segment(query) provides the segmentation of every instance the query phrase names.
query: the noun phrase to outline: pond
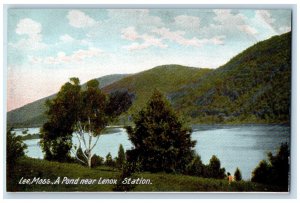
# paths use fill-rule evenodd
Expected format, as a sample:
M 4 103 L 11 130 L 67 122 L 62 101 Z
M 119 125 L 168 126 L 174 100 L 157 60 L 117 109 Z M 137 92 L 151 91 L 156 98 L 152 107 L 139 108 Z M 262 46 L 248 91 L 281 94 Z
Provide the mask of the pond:
M 232 174 L 238 166 L 241 171 L 244 180 L 251 179 L 251 173 L 261 160 L 267 159 L 267 153 L 269 152 L 276 153 L 282 142 L 290 142 L 290 127 L 283 125 L 194 125 L 193 128 L 192 139 L 198 141 L 195 147 L 195 151 L 201 156 L 203 163 L 208 164 L 212 155 L 216 155 L 220 159 L 222 167 L 225 167 L 226 171 Z M 113 158 L 117 156 L 119 145 L 122 144 L 125 150 L 130 149 L 132 145 L 125 130 L 121 128 L 118 128 L 111 133 L 101 135 L 97 145 L 92 152 L 104 157 L 110 152 Z M 35 158 L 44 158 L 39 143 L 39 139 L 33 139 L 31 140 L 25 140 L 25 142 L 28 146 L 27 153 L 26 151 L 27 156 Z M 38 128 L 30 128 L 28 133 L 32 132 L 36 133 L 40 132 Z M 73 143 L 77 143 L 75 136 L 73 139 Z M 18 128 L 13 131 L 20 132 Z M 24 135 L 21 132 L 20 135 Z

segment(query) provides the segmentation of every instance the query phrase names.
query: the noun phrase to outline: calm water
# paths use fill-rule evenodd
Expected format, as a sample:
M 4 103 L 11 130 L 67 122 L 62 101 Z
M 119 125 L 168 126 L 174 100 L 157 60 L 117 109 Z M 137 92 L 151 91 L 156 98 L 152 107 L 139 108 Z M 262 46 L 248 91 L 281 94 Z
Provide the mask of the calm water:
M 288 126 L 276 125 L 241 125 L 237 126 L 223 125 L 214 126 L 208 125 L 195 125 L 193 128 L 192 139 L 197 141 L 195 148 L 196 152 L 201 156 L 203 163 L 207 164 L 212 155 L 216 155 L 220 159 L 222 167 L 232 174 L 238 166 L 242 173 L 243 179 L 251 179 L 251 173 L 262 159 L 267 159 L 267 152 L 277 153 L 276 152 L 282 142 L 289 142 L 290 138 L 290 129 Z M 125 150 L 130 149 L 132 145 L 128 138 L 126 131 L 120 128 L 118 132 L 102 135 L 93 151 L 100 156 L 105 157 L 109 151 L 113 157 L 117 156 L 119 145 L 122 144 Z M 31 157 L 38 158 L 43 158 L 42 152 L 39 146 L 39 139 L 25 140 L 25 142 L 28 146 L 26 154 Z M 38 133 L 39 129 L 35 128 L 31 128 L 28 133 Z M 77 143 L 77 139 L 73 137 L 73 143 Z

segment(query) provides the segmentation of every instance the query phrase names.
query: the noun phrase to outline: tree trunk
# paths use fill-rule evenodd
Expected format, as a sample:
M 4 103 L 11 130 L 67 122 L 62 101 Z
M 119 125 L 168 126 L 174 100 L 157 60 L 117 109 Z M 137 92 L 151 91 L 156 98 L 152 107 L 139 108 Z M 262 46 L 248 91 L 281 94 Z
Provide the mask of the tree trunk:
M 91 159 L 92 157 L 90 151 L 88 154 L 88 167 L 91 168 Z

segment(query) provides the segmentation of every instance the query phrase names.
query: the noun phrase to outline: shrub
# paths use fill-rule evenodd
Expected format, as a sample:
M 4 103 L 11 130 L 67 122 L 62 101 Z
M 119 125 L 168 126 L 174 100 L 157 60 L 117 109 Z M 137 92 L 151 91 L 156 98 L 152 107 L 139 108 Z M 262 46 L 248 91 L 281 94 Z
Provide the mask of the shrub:
M 9 167 L 14 167 L 14 165 L 17 159 L 20 157 L 24 156 L 25 154 L 24 150 L 27 149 L 27 145 L 23 143 L 22 138 L 21 136 L 16 136 L 15 134 L 11 134 L 10 131 L 11 130 L 8 130 L 7 135 L 6 155 L 7 165 Z
M 269 183 L 270 177 L 269 178 L 271 171 L 271 167 L 269 163 L 268 164 L 266 160 L 262 160 L 257 167 L 256 167 L 252 173 L 252 177 L 251 181 L 254 182 L 262 183 L 267 184 Z
M 256 182 L 267 184 L 270 184 L 279 186 L 285 190 L 289 189 L 288 188 L 289 178 L 289 154 L 290 152 L 289 147 L 287 143 L 285 143 L 280 145 L 277 155 L 273 156 L 272 153 L 268 153 L 269 162 L 268 162 L 264 160 L 260 162 L 260 163 L 255 169 L 252 173 L 252 177 L 251 181 Z
M 210 160 L 208 166 L 206 168 L 206 174 L 205 176 L 209 178 L 223 179 L 226 175 L 225 174 L 225 168 L 221 168 L 221 164 L 219 159 L 214 155 L 213 155 Z
M 93 167 L 99 166 L 103 165 L 104 161 L 104 158 L 95 154 L 94 154 L 91 159 L 92 168 Z
M 11 134 L 10 132 L 11 130 L 9 129 L 7 133 L 6 153 L 6 164 L 7 186 L 8 190 L 12 190 L 12 186 L 14 181 L 14 172 L 16 167 L 15 165 L 17 160 L 21 157 L 25 155 L 25 154 L 24 150 L 27 149 L 27 145 L 23 143 L 22 138 L 21 136 L 16 136 L 15 134 Z
M 186 173 L 189 175 L 203 177 L 205 172 L 205 165 L 202 163 L 201 158 L 199 155 L 195 155 L 193 159 L 187 167 L 187 169 Z
M 105 165 L 107 166 L 114 167 L 115 165 L 115 163 L 113 159 L 112 158 L 111 154 L 109 152 L 106 156 Z
M 234 174 L 235 180 L 237 181 L 241 181 L 242 180 L 242 176 L 241 172 L 239 168 L 237 168 Z
M 118 156 L 116 160 L 116 164 L 117 168 L 121 169 L 125 163 L 126 161 L 124 149 L 122 145 L 123 144 L 120 144 L 118 154 Z

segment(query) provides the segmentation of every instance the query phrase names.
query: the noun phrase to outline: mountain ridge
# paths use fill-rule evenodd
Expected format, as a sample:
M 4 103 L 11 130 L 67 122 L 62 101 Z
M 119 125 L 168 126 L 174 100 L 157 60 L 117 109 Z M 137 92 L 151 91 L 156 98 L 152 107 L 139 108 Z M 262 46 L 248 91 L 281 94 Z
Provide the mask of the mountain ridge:
M 290 119 L 291 75 L 291 32 L 278 36 L 274 36 L 266 40 L 256 43 L 232 58 L 225 64 L 216 69 L 199 68 L 183 66 L 174 64 L 158 66 L 151 69 L 124 77 L 102 88 L 104 92 L 109 93 L 115 91 L 126 90 L 135 95 L 135 100 L 128 113 L 131 114 L 137 113 L 145 104 L 150 96 L 155 87 L 164 93 L 170 101 L 175 110 L 181 114 L 189 121 L 193 123 L 289 123 Z

